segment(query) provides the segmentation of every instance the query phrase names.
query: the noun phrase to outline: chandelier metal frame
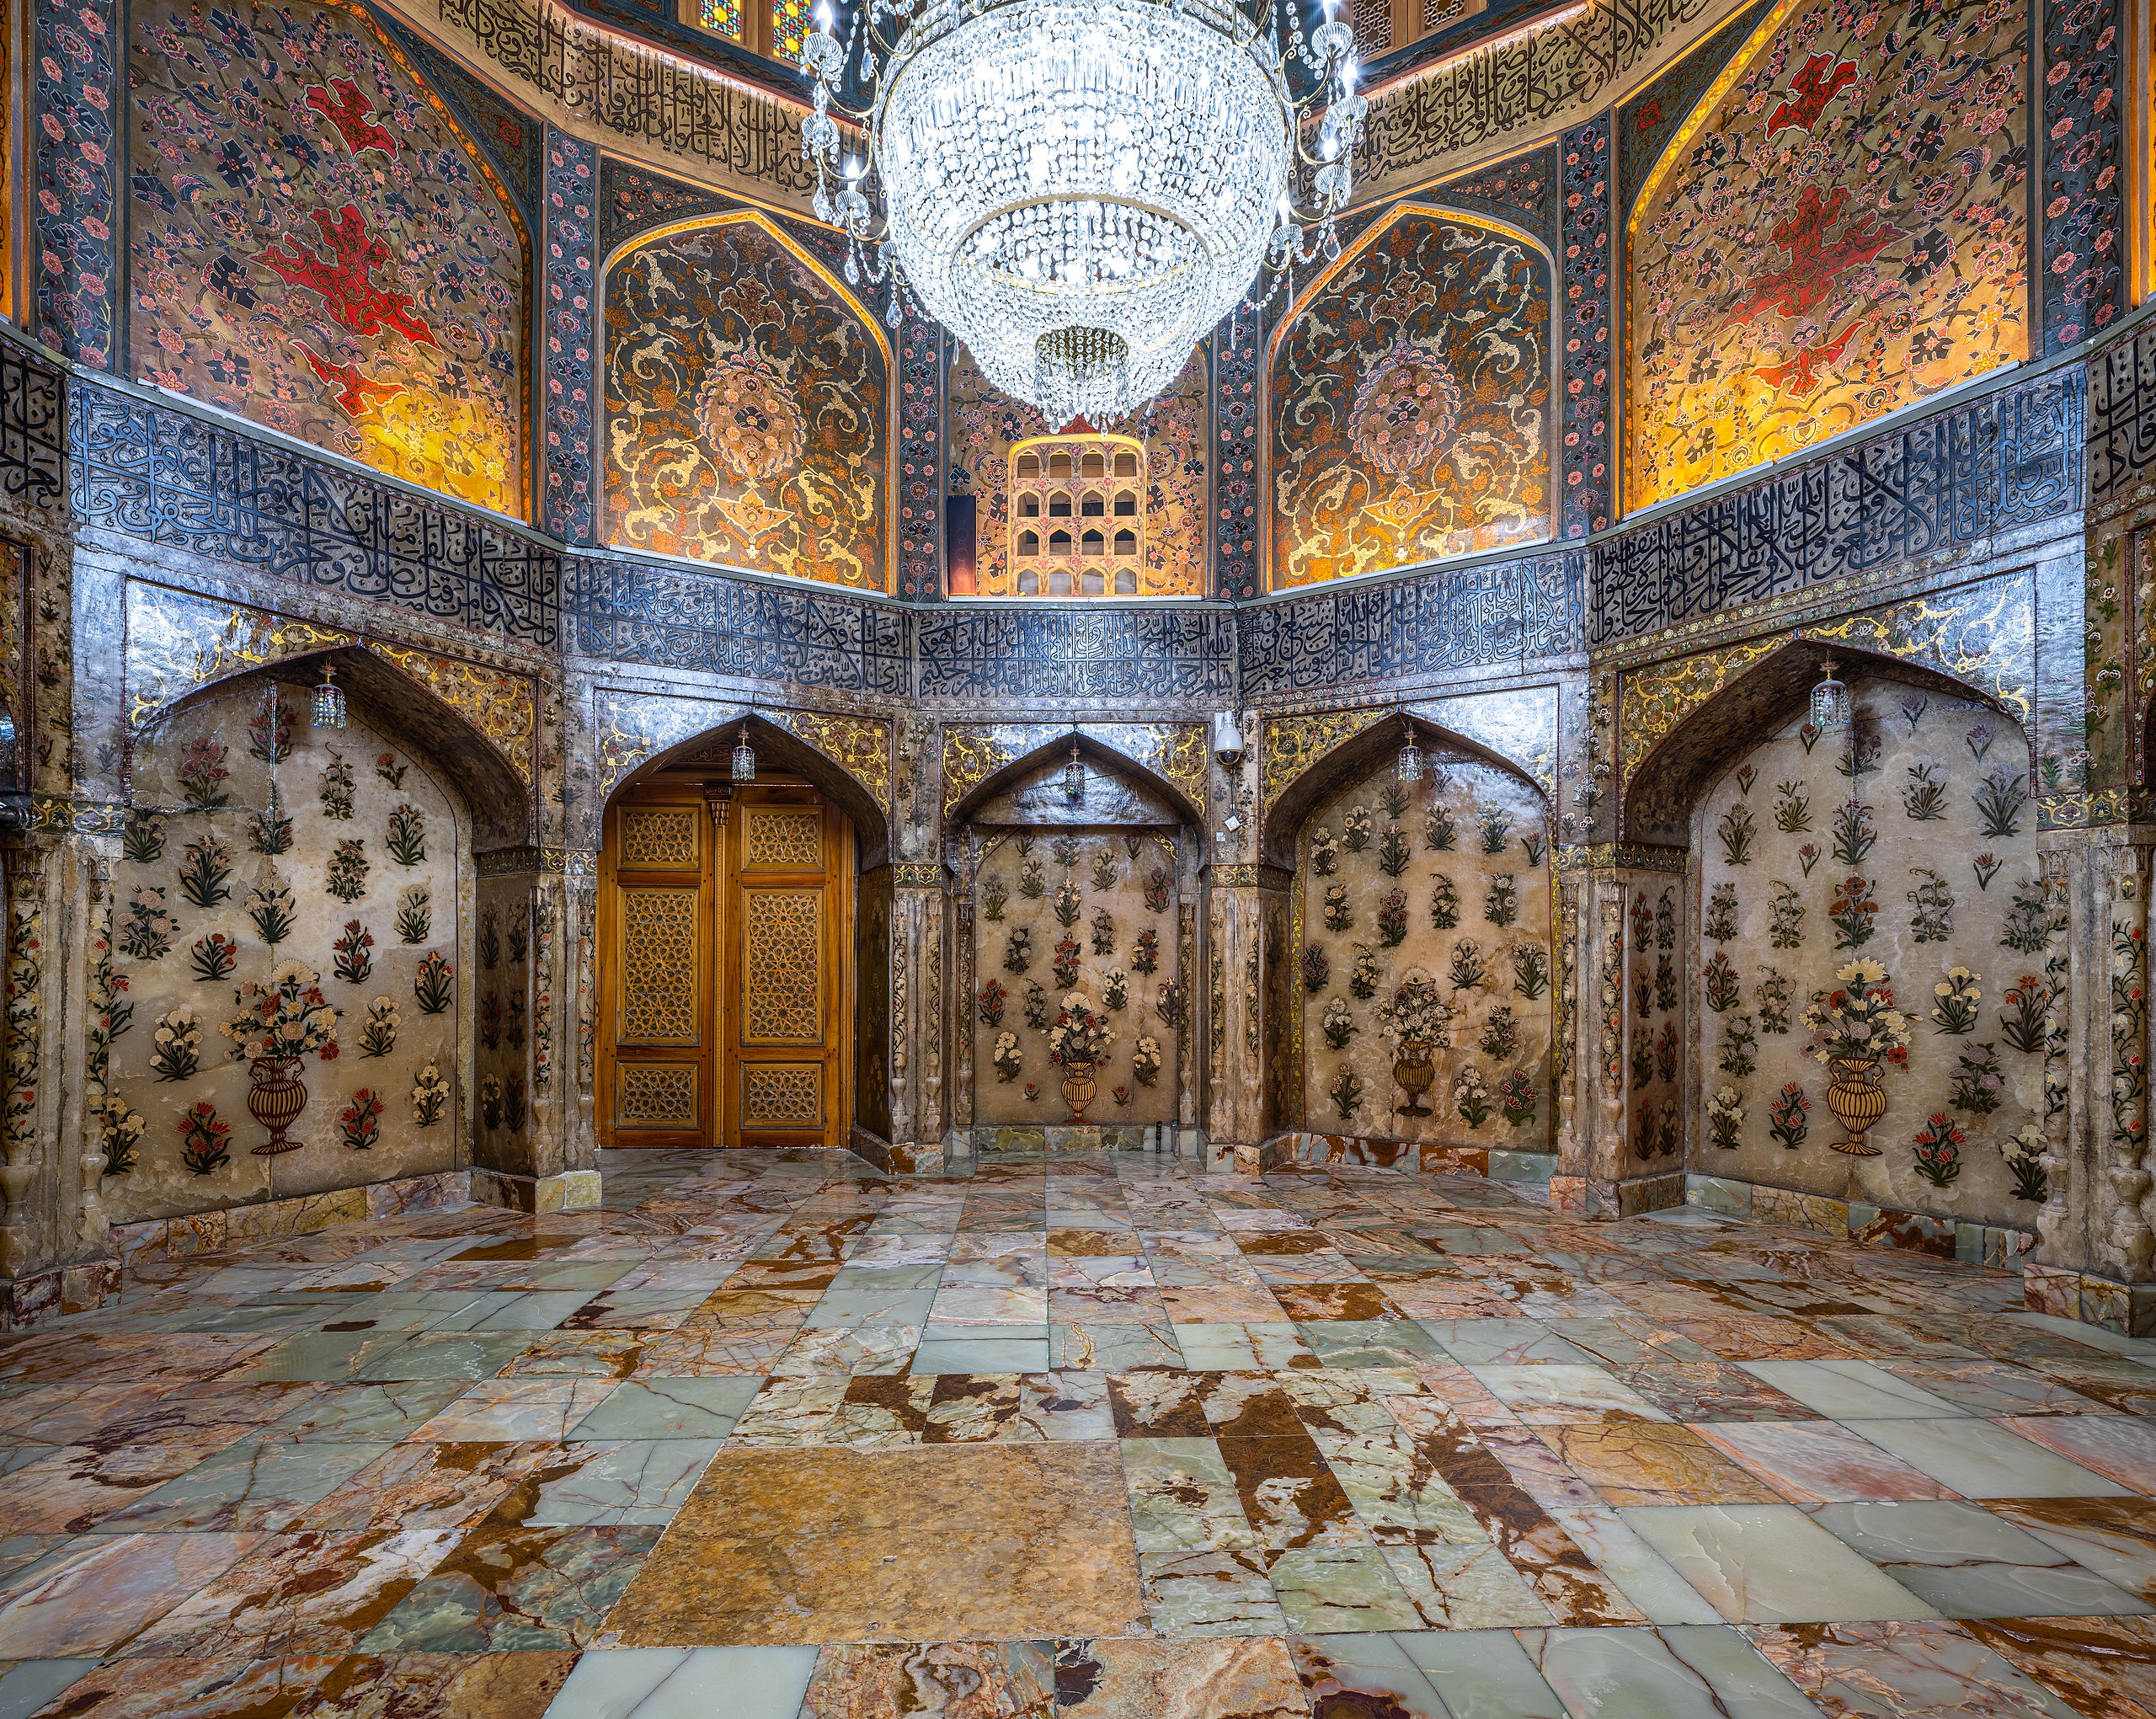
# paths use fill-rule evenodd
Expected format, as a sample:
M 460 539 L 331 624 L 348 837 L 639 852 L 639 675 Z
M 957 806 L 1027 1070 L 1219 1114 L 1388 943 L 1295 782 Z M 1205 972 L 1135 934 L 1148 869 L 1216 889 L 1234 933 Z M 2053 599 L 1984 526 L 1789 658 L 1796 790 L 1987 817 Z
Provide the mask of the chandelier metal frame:
M 906 301 L 959 337 L 999 388 L 1039 408 L 1053 430 L 1081 416 L 1097 424 L 1123 417 L 1167 387 L 1208 331 L 1241 308 L 1262 272 L 1273 275 L 1259 309 L 1302 267 L 1340 255 L 1337 222 L 1352 192 L 1351 160 L 1366 116 L 1349 25 L 1330 15 L 1305 38 L 1297 0 L 862 0 L 840 40 L 826 0 L 801 51 L 814 103 L 802 127 L 803 153 L 815 172 L 814 214 L 845 234 L 846 281 L 888 288 L 886 320 L 896 327 Z M 841 117 L 861 128 L 865 153 L 842 158 Z M 883 191 L 880 218 L 867 192 L 872 174 Z M 841 97 L 849 86 L 867 92 L 858 106 Z

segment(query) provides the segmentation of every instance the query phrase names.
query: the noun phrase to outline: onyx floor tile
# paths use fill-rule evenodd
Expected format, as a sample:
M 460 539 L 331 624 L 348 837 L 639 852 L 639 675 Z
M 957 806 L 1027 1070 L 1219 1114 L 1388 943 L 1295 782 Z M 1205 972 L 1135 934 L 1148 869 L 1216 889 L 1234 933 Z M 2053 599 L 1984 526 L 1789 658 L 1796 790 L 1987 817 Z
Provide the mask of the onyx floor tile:
M 55 1719 L 63 1714 L 86 1719 L 279 1719 L 293 1711 L 340 1662 L 334 1655 L 286 1654 L 262 1659 L 195 1658 L 126 1659 L 84 1668 L 51 1704 L 37 1711 Z
M 2007 1518 L 1972 1503 L 1939 1502 L 1829 1505 L 1812 1511 L 1813 1519 L 1948 1617 L 2032 1617 L 2126 1613 L 2144 1610 L 2146 1602 L 2109 1582 L 2052 1542 L 2029 1532 Z
M 1791 1504 L 1632 1508 L 1621 1512 L 1625 1520 L 1667 1561 L 1673 1570 L 1730 1622 L 1816 1623 L 1860 1619 L 1933 1617 L 1937 1611 Z
M 764 1381 L 754 1376 L 734 1375 L 696 1378 L 640 1378 L 623 1382 L 599 1398 L 567 1434 L 571 1440 L 723 1439 L 754 1398 Z
M 1819 1719 L 1819 1711 L 1736 1629 L 1726 1626 L 1675 1626 L 1654 1629 L 1521 1631 L 1519 1643 L 1570 1716 L 1650 1715 L 1659 1719 Z
M 387 1444 L 318 1443 L 286 1440 L 232 1444 L 101 1519 L 99 1532 L 127 1533 L 141 1529 L 199 1531 L 221 1529 L 280 1529 L 295 1525 L 316 1505 L 360 1472 L 398 1447 Z
M 2071 1719 L 2074 1711 L 1977 1638 L 1951 1623 L 1908 1620 L 1841 1623 L 1812 1628 L 1753 1628 L 1744 1632 L 1758 1648 L 1822 1713 L 1854 1719 L 1915 1719 L 1928 1715 L 1967 1716 L 1967 1719 L 2022 1719 L 2022 1716 Z
M 2127 1487 L 2003 1424 L 1981 1419 L 1881 1419 L 1861 1420 L 1851 1423 L 1865 1438 L 1928 1474 L 1964 1497 L 2102 1497 L 2125 1494 Z M 2030 1421 L 2029 1432 L 2083 1424 L 2079 1417 L 2047 1417 Z
M 1055 1719 L 1305 1719 L 1310 1709 L 1285 1642 L 1276 1635 L 1170 1642 L 1067 1639 L 1058 1642 L 1054 1667 Z

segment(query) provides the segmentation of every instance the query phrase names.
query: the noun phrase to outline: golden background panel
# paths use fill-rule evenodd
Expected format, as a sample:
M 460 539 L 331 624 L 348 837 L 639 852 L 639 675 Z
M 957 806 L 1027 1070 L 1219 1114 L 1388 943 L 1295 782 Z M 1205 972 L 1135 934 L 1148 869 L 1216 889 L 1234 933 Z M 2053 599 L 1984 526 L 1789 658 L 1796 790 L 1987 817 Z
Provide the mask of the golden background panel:
M 693 1044 L 698 1042 L 698 891 L 693 889 L 624 888 L 621 892 L 620 1036 L 623 1041 L 643 1044 Z
M 821 889 L 745 891 L 742 921 L 744 1042 L 814 1044 L 821 1039 L 821 925 L 823 894 Z

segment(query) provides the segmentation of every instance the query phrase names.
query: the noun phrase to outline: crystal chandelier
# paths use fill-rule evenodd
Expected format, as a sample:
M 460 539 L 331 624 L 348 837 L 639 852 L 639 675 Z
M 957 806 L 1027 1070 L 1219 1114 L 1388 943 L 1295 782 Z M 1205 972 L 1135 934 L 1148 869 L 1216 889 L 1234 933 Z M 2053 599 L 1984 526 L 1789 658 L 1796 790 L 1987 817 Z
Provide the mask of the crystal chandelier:
M 966 344 L 990 381 L 1059 429 L 1076 417 L 1106 424 L 1144 404 L 1172 382 L 1201 338 L 1235 309 L 1264 265 L 1280 274 L 1339 251 L 1334 221 L 1350 195 L 1350 161 L 1368 105 L 1356 92 L 1353 31 L 1330 18 L 1305 40 L 1295 0 L 866 0 L 841 45 L 825 7 L 804 45 L 801 64 L 814 84 L 814 109 L 803 120 L 803 151 L 819 176 L 814 212 L 847 234 L 846 279 L 891 286 L 888 318 L 897 323 L 903 290 Z M 835 109 L 864 128 L 867 157 L 842 163 Z M 877 227 L 864 187 L 872 167 L 882 182 L 885 210 Z M 1302 120 L 1324 102 L 1312 148 L 1303 147 Z M 868 96 L 858 108 L 840 99 L 851 74 Z

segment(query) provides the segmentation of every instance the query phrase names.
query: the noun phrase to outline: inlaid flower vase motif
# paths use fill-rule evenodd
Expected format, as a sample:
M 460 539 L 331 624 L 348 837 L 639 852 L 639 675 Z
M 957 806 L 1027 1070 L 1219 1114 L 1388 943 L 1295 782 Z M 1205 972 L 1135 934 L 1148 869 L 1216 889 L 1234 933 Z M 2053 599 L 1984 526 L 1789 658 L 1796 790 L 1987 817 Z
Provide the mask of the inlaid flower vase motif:
M 1886 1106 L 1886 1096 L 1878 1081 L 1879 1061 L 1875 1058 L 1835 1057 L 1831 1062 L 1828 1099 L 1829 1108 L 1849 1135 L 1845 1140 L 1832 1142 L 1833 1149 L 1849 1156 L 1879 1156 L 1881 1150 L 1866 1143 L 1865 1134 L 1880 1119 Z
M 1089 1061 L 1073 1061 L 1065 1064 L 1065 1072 L 1060 1082 L 1060 1090 L 1072 1113 L 1068 1119 L 1070 1124 L 1084 1124 L 1083 1111 L 1093 1099 L 1097 1092 L 1096 1065 Z
M 249 1113 L 270 1134 L 265 1142 L 252 1150 L 257 1156 L 272 1156 L 298 1149 L 306 1143 L 287 1138 L 287 1131 L 309 1102 L 307 1088 L 298 1076 L 300 1058 L 266 1056 L 256 1058 L 250 1065 L 251 1085 L 247 1101 Z
M 1396 1107 L 1396 1114 L 1418 1117 L 1431 1115 L 1430 1108 L 1422 1102 L 1422 1095 L 1430 1088 L 1435 1076 L 1428 1044 L 1417 1040 L 1404 1039 L 1400 1042 L 1392 1072 L 1396 1082 L 1407 1095 L 1407 1102 Z

